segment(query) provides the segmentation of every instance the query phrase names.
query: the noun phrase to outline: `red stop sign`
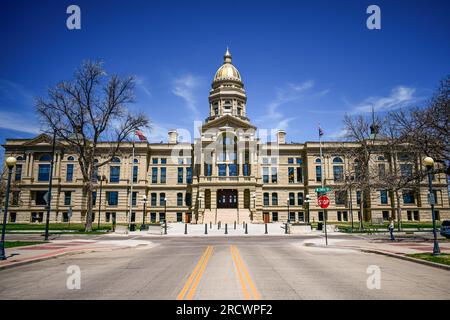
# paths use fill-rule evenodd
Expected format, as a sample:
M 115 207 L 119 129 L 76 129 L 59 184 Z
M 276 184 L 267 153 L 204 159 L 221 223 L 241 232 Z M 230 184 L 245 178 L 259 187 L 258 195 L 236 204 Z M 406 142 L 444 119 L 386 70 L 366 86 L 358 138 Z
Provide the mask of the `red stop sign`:
M 328 197 L 326 196 L 320 196 L 318 200 L 318 203 L 320 207 L 324 209 L 328 207 L 330 203 L 330 201 Z

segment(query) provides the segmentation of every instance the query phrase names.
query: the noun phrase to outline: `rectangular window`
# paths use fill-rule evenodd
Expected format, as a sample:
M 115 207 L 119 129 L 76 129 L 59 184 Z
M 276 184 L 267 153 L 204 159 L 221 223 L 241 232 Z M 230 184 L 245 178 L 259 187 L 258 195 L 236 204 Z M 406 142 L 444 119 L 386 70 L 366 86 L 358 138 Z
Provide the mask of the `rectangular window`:
M 117 206 L 118 204 L 118 192 L 116 191 L 108 191 L 110 192 L 106 192 L 107 201 L 109 206 Z
M 269 206 L 269 193 L 264 193 L 263 196 L 264 206 Z
M 186 193 L 185 198 L 185 202 L 186 206 L 190 207 L 192 203 L 192 198 L 191 193 L 187 192 L 189 193 Z
M 277 183 L 277 169 L 276 167 L 272 167 L 271 170 L 271 179 L 272 183 Z
M 318 220 L 320 221 L 324 221 L 324 214 L 321 210 L 319 213 L 318 211 Z
M 219 176 L 226 176 L 226 164 L 219 164 L 218 166 Z
M 237 176 L 237 165 L 235 164 L 229 164 L 229 176 Z
M 15 173 L 15 181 L 20 181 L 22 176 L 22 164 L 16 164 Z
M 110 169 L 110 182 L 113 183 L 118 183 L 120 178 L 120 166 L 111 166 Z
M 137 204 L 137 196 L 138 192 L 133 192 L 132 195 L 132 206 L 136 206 Z
M 403 192 L 403 200 L 404 204 L 413 204 L 415 203 L 415 199 L 414 192 L 411 190 L 406 190 L 404 191 Z
M 432 190 L 433 195 L 435 202 L 435 204 L 439 204 L 438 191 L 436 190 Z
M 97 193 L 95 190 L 93 193 L 92 191 L 92 203 L 94 207 L 96 205 Z
M 297 167 L 296 172 L 297 170 L 297 183 L 299 183 L 303 182 L 303 176 L 302 167 Z
M 182 213 L 181 212 L 177 212 L 177 222 L 182 222 L 183 221 L 182 217 Z
M 298 221 L 300 222 L 304 222 L 305 220 L 304 212 L 298 212 Z
M 73 173 L 74 165 L 72 164 L 67 164 L 66 171 L 66 182 L 72 182 L 73 180 Z
M 160 173 L 160 183 L 166 183 L 166 168 L 164 167 L 162 167 Z
M 167 158 L 161 158 L 160 163 L 162 164 L 166 164 L 167 162 Z
M 250 174 L 249 165 L 250 167 L 250 165 L 246 163 L 244 164 L 243 165 L 243 175 L 245 176 L 249 176 Z
M 321 182 L 322 180 L 322 173 L 321 166 L 316 166 L 316 182 Z
M 17 206 L 18 205 L 19 205 L 20 192 L 18 191 L 14 191 L 12 194 L 12 201 L 11 205 Z
M 156 206 L 157 204 L 157 194 L 155 193 L 151 193 L 151 206 Z
M 48 191 L 37 191 L 32 194 L 32 198 L 34 195 L 35 204 L 39 206 L 44 205 L 46 205 L 46 203 L 44 199 L 44 197 L 47 192 Z
M 356 191 L 356 196 L 357 204 L 360 205 L 361 203 L 361 191 Z
M 384 221 L 388 221 L 389 219 L 389 211 L 382 211 L 383 222 Z
M 71 196 L 72 192 L 70 191 L 65 191 L 64 194 L 64 205 L 69 206 L 67 205 L 71 205 Z
M 412 176 L 412 164 L 400 164 L 400 169 L 402 177 L 409 178 L 413 177 Z
M 291 222 L 295 222 L 295 218 L 296 214 L 295 212 L 289 212 L 289 221 Z
M 161 222 L 165 222 L 166 220 L 166 214 L 164 213 L 159 213 L 159 221 Z
M 272 220 L 273 222 L 277 222 L 278 220 L 278 212 L 272 212 Z
M 211 176 L 212 174 L 212 165 L 210 164 L 205 164 L 204 169 L 205 167 L 205 176 Z
M 178 183 L 183 183 L 183 171 L 184 171 L 182 167 L 179 167 L 178 170 L 178 180 L 177 178 Z
M 133 183 L 137 183 L 138 179 L 138 166 L 134 166 L 133 169 Z
M 188 184 L 192 184 L 192 169 L 193 168 L 189 167 L 187 168 L 186 169 L 186 183 Z
M 298 192 L 300 193 L 297 193 L 297 201 L 299 206 L 302 206 L 304 201 L 304 197 L 302 192 Z
M 183 206 L 183 194 L 181 193 L 177 193 L 177 206 Z
M 293 164 L 294 162 L 294 158 L 288 158 L 288 164 Z
M 334 180 L 335 182 L 339 182 L 343 181 L 343 166 L 333 166 L 333 170 Z
M 272 193 L 272 204 L 273 206 L 277 206 L 278 204 L 278 194 L 276 193 Z
M 166 197 L 165 193 L 160 193 L 160 201 L 159 205 L 161 206 L 165 206 L 166 201 Z
M 158 164 L 158 158 L 152 158 L 152 164 Z
M 419 211 L 413 211 L 414 219 L 416 221 L 420 221 Z
M 295 205 L 295 194 L 293 193 L 289 193 L 289 205 L 291 206 Z
M 150 222 L 152 223 L 156 223 L 156 214 L 155 212 L 151 212 L 150 215 Z
M 335 194 L 335 204 L 338 205 L 345 205 L 347 201 L 347 192 L 345 191 L 336 191 Z
M 183 158 L 178 158 L 178 164 L 181 165 L 184 163 L 183 160 Z
M 288 182 L 290 183 L 294 183 L 294 167 L 289 167 L 288 170 Z
M 40 164 L 38 170 L 38 181 L 49 181 L 50 168 L 50 164 Z
M 16 212 L 13 212 L 9 213 L 9 222 L 12 223 L 16 223 L 16 220 L 17 216 Z
M 302 159 L 300 158 L 296 158 L 296 163 L 301 165 L 302 163 Z
M 388 194 L 387 190 L 380 190 L 380 200 L 381 204 L 388 204 Z
M 62 222 L 65 223 L 69 222 L 69 217 L 68 212 L 63 212 Z
M 152 167 L 152 184 L 156 184 L 157 183 L 158 173 L 158 168 L 156 167 Z
M 269 168 L 267 167 L 263 167 L 263 183 L 269 183 Z

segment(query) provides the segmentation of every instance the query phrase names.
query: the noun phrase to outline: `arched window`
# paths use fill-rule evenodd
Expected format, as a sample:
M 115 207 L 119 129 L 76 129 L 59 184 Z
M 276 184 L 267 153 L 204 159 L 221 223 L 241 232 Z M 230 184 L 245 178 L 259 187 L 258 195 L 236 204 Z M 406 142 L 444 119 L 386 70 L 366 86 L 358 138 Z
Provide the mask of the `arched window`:
M 44 154 L 46 155 L 42 155 L 39 159 L 39 161 L 50 161 L 52 160 L 52 156 L 48 154 Z
M 112 157 L 111 163 L 120 163 L 120 159 L 118 157 L 114 157 L 113 159 Z
M 70 156 L 66 159 L 69 161 L 73 161 L 76 159 L 72 156 Z
M 384 156 L 379 156 L 378 159 L 378 161 L 385 161 L 385 160 Z
M 319 158 L 318 157 L 315 161 L 315 163 L 321 163 L 321 159 Z
M 139 161 L 138 159 L 134 159 L 133 162 L 134 163 L 136 164 L 140 162 Z
M 15 159 L 18 161 L 22 161 L 25 160 L 23 156 L 19 156 Z
M 336 157 L 333 159 L 333 163 L 343 163 L 343 162 L 342 158 L 338 157 Z

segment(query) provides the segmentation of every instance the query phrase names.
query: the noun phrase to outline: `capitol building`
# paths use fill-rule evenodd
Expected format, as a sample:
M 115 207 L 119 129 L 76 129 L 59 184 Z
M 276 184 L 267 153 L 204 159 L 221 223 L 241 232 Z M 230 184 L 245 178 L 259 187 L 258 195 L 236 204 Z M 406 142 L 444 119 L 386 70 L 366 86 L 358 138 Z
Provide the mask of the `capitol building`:
M 255 126 L 248 116 L 246 90 L 239 71 L 232 63 L 232 56 L 227 48 L 222 64 L 214 76 L 209 94 L 209 109 L 205 106 L 206 119 L 199 128 L 199 137 L 190 142 L 180 142 L 177 130 L 169 130 L 167 142 L 135 141 L 134 158 L 131 143 L 124 143 L 113 161 L 99 168 L 99 177 L 93 197 L 95 223 L 100 216 L 101 223 L 151 222 L 230 223 L 297 222 L 302 223 L 324 221 L 325 214 L 329 222 L 357 222 L 361 218 L 367 221 L 386 221 L 391 217 L 398 219 L 397 201 L 392 191 L 373 188 L 361 208 L 361 191 L 356 188 L 345 189 L 345 174 L 355 162 L 348 155 L 339 153 L 342 147 L 355 148 L 355 143 L 334 141 L 294 143 L 287 143 L 285 130 L 277 130 L 274 141 L 262 141 Z M 4 145 L 5 157 L 14 156 L 18 160 L 13 176 L 9 223 L 37 223 L 45 221 L 46 204 L 44 199 L 48 188 L 52 141 L 47 135 L 42 134 L 32 139 L 7 139 Z M 56 150 L 53 177 L 52 203 L 50 217 L 51 222 L 83 222 L 86 218 L 87 199 L 82 196 L 82 180 L 77 157 L 58 144 Z M 427 197 L 427 181 L 423 180 L 400 190 L 401 220 L 406 221 L 431 221 L 431 212 Z M 432 188 L 436 199 L 436 215 L 438 219 L 450 219 L 450 213 L 446 174 L 435 174 Z M 404 159 L 400 153 L 397 162 L 384 152 L 381 140 L 378 154 L 373 155 L 373 164 L 387 172 L 394 165 L 401 166 Z M 318 206 L 318 194 L 315 190 L 323 185 L 329 187 L 330 206 L 325 210 Z M 108 153 L 108 145 L 99 146 L 98 158 L 104 160 Z M 420 159 L 416 159 L 412 171 L 421 166 Z M 324 153 L 320 157 L 320 145 Z

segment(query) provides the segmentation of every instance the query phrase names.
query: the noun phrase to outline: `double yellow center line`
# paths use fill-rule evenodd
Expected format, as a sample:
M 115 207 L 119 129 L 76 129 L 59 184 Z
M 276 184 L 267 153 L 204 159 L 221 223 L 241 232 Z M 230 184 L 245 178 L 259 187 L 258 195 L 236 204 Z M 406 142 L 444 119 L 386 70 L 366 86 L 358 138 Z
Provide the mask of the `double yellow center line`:
M 243 261 L 239 253 L 239 250 L 233 245 L 231 245 L 230 248 L 231 253 L 238 277 L 241 284 L 245 299 L 248 300 L 252 299 L 255 300 L 260 300 L 261 297 L 255 286 Z
M 212 254 L 213 248 L 212 246 L 208 246 L 204 252 L 201 258 L 196 266 L 194 270 L 188 279 L 185 285 L 177 297 L 177 300 L 181 300 L 185 299 L 187 300 L 191 300 L 194 294 L 205 269 L 209 259 Z

